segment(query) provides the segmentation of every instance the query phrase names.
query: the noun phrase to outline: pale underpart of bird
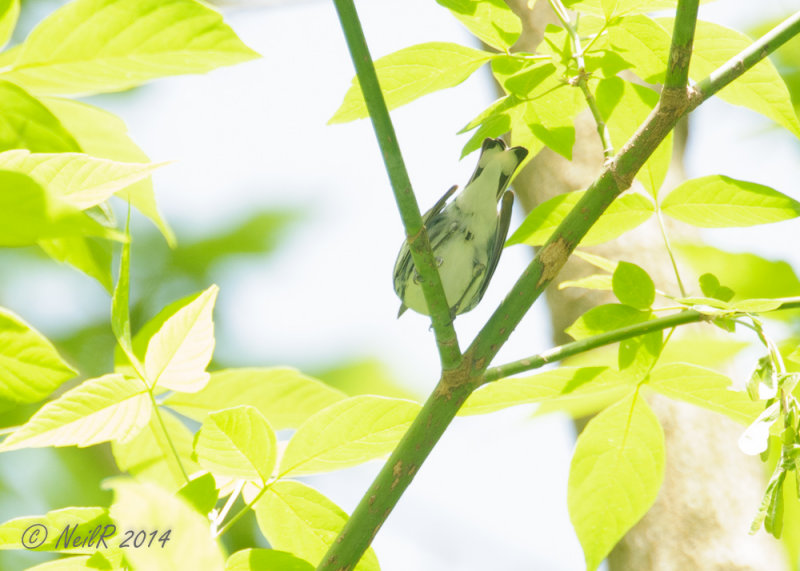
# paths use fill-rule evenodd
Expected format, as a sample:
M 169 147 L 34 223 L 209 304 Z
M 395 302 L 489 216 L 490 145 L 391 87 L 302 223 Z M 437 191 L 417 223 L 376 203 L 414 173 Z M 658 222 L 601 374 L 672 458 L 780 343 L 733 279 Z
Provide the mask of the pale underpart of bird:
M 529 152 L 521 147 L 507 148 L 501 139 L 486 138 L 483 143 L 480 157 L 474 173 L 463 190 L 447 205 L 447 200 L 455 193 L 457 186 L 452 187 L 423 217 L 452 318 L 476 307 L 484 295 L 499 260 L 508 231 L 514 194 L 506 189 L 513 174 Z M 425 315 L 430 315 L 422 290 L 420 276 L 414 265 L 408 245 L 404 240 L 394 268 L 394 289 L 401 301 L 398 317 L 408 308 Z M 498 200 L 501 204 L 498 213 Z

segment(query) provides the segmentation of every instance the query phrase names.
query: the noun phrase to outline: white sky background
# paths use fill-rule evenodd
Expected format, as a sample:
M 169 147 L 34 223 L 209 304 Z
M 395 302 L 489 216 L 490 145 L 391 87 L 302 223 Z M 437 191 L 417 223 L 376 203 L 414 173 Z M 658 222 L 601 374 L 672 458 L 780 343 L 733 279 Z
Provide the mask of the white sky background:
M 350 83 L 353 70 L 331 1 L 319 1 L 229 12 L 225 17 L 245 42 L 265 58 L 200 76 L 163 79 L 124 97 L 105 97 L 94 100 L 125 119 L 134 138 L 155 161 L 178 161 L 154 175 L 158 202 L 179 236 L 193 236 L 245 217 L 254 206 L 295 207 L 307 213 L 274 255 L 227 265 L 214 277 L 221 289 L 217 310 L 219 350 L 237 365 L 288 365 L 316 369 L 355 356 L 377 356 L 421 396 L 435 383 L 438 361 L 427 319 L 410 312 L 396 321 L 397 300 L 391 286 L 393 263 L 402 239 L 402 229 L 369 121 L 326 127 Z M 584 560 L 566 513 L 566 482 L 574 435 L 569 419 L 554 415 L 533 420 L 526 408 L 455 421 L 375 540 L 375 548 L 384 570 L 582 570 Z M 456 89 L 434 94 L 392 113 L 396 130 L 421 207 L 425 211 L 451 184 L 463 185 L 472 171 L 476 154 L 457 162 L 465 137 L 454 133 L 495 98 L 487 72 L 478 74 Z M 798 147 L 789 135 L 763 131 L 767 123 L 752 113 L 712 102 L 694 114 L 687 166 L 689 177 L 719 173 L 767 184 L 800 199 Z M 432 0 L 372 1 L 357 2 L 373 58 L 422 41 L 450 41 L 474 45 L 459 23 Z M 108 315 L 108 297 L 85 277 L 60 271 L 58 291 L 29 275 L 3 285 L 6 303 L 49 335 L 77 325 L 89 316 Z M 799 261 L 797 220 L 764 228 L 709 233 L 715 244 Z M 530 253 L 525 247 L 507 248 L 482 305 L 456 321 L 461 343 L 465 348 L 528 262 Z M 778 16 L 798 7 L 797 1 L 735 2 L 729 1 L 703 6 L 700 15 L 740 29 L 771 12 Z M 537 304 L 497 357 L 498 363 L 539 352 L 549 346 L 550 332 L 543 304 Z M 312 483 L 350 512 L 380 467 L 375 464 L 314 479 Z M 522 216 L 515 211 L 514 227 Z

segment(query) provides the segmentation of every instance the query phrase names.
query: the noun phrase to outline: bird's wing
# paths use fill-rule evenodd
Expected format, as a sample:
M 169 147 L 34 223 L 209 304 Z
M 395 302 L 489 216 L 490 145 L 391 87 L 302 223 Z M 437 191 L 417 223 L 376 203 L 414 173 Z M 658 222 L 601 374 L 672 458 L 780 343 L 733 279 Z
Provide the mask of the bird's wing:
M 477 301 L 481 300 L 495 271 L 504 246 L 509 228 L 514 196 L 513 191 L 506 191 L 502 197 L 500 214 L 489 258 L 489 262 L 477 297 Z
M 405 292 L 405 285 L 411 274 L 414 270 L 413 260 L 406 240 L 404 240 L 396 261 L 394 274 L 395 278 L 394 283 L 394 287 L 395 291 L 402 300 Z M 430 237 L 431 230 L 428 226 L 429 222 L 438 214 L 442 211 L 447 201 L 453 194 L 457 190 L 458 186 L 454 185 L 424 214 L 422 218 Z M 398 315 L 399 318 L 408 307 L 401 303 Z M 434 243 L 431 247 L 435 247 Z
M 458 186 L 454 185 L 446 191 L 446 193 L 426 212 L 422 215 L 423 223 L 427 225 L 430 219 L 437 215 L 444 207 L 447 201 L 453 194 L 457 190 Z

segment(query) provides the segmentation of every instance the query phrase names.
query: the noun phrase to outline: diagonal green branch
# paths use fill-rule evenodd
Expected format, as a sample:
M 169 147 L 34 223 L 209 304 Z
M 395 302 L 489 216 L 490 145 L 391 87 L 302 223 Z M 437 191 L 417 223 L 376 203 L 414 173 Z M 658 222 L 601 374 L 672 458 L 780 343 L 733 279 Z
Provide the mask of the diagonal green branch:
M 698 95 L 692 99 L 692 109 L 719 91 L 740 76 L 782 45 L 800 33 L 800 10 L 771 30 L 751 45 L 714 71 L 706 78 L 699 82 L 696 88 Z
M 740 55 L 742 60 L 734 72 L 725 71 L 724 66 L 703 83 L 707 89 L 698 93 L 680 88 L 681 97 L 661 98 L 658 105 L 644 123 L 612 160 L 608 161 L 600 175 L 542 248 L 469 347 L 457 367 L 443 370 L 439 383 L 402 440 L 392 454 L 317 567 L 318 571 L 348 570 L 353 569 L 426 458 L 471 392 L 486 381 L 485 372 L 497 352 L 534 302 L 559 271 L 580 240 L 619 194 L 630 186 L 636 174 L 659 144 L 681 118 L 730 81 L 754 65 L 799 31 L 797 22 L 786 24 L 792 31 L 771 32 Z M 349 6 L 350 12 L 340 12 L 343 21 L 349 17 L 356 18 L 351 0 L 335 0 L 338 9 L 340 4 Z M 681 2 L 678 8 L 686 10 L 687 2 Z M 759 55 L 749 57 L 751 51 Z M 367 100 L 372 96 L 365 93 Z
M 461 353 L 449 308 L 427 234 L 402 156 L 374 66 L 354 4 L 352 0 L 334 0 L 335 5 L 383 158 L 403 224 L 414 264 L 421 277 L 422 290 L 430 312 L 441 363 L 444 370 L 456 368 L 461 359 Z

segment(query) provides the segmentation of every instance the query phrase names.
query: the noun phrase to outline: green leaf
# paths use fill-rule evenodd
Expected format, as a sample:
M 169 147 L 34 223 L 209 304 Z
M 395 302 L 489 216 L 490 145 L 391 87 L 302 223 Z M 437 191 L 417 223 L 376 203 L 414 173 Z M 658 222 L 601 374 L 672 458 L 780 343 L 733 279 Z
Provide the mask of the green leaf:
M 0 0 L 0 50 L 4 47 L 10 39 L 16 25 L 20 9 L 20 0 Z
M 506 378 L 484 385 L 472 393 L 457 414 L 464 416 L 488 413 L 514 406 L 556 400 L 559 407 L 567 405 L 569 401 L 574 400 L 605 396 L 612 394 L 621 396 L 630 391 L 631 387 L 627 380 L 604 367 L 561 367 L 525 377 Z
M 126 471 L 141 481 L 153 482 L 168 490 L 176 491 L 186 484 L 183 474 L 174 459 L 172 450 L 162 436 L 161 427 L 158 419 L 154 414 L 148 424 L 133 438 L 126 442 L 112 442 L 112 453 L 120 471 Z M 186 473 L 192 474 L 202 469 L 192 458 L 193 435 L 185 425 L 174 415 L 161 407 L 159 413 Z
M 38 241 L 39 247 L 50 257 L 56 261 L 68 263 L 78 270 L 95 279 L 110 293 L 113 287 L 111 272 L 112 252 L 111 243 L 107 240 L 95 238 L 76 236 L 43 240 Z
M 212 473 L 266 483 L 270 478 L 276 462 L 277 443 L 275 433 L 261 413 L 254 407 L 246 405 L 210 413 L 197 434 L 194 449 L 200 464 Z
M 397 379 L 394 374 L 384 362 L 374 357 L 364 357 L 339 363 L 327 369 L 314 371 L 314 377 L 350 396 L 355 396 L 361 394 L 369 394 L 414 400 L 415 395 Z
M 44 405 L 29 421 L 6 438 L 0 446 L 0 451 L 34 447 L 75 445 L 84 447 L 108 441 L 127 440 L 133 437 L 147 424 L 152 411 L 149 396 L 139 380 L 125 378 L 121 375 L 110 374 L 85 381 L 56 399 Z
M 658 101 L 658 94 L 650 88 L 624 81 L 617 77 L 600 80 L 596 92 L 596 97 L 599 108 L 608 128 L 612 143 L 615 149 L 621 149 L 644 122 Z M 670 164 L 672 153 L 672 132 L 659 145 L 636 176 L 651 196 L 655 197 L 665 178 Z
M 104 548 L 102 551 L 95 551 L 93 555 L 72 556 L 59 559 L 51 560 L 41 564 L 26 568 L 26 571 L 81 571 L 114 570 L 123 568 L 122 556 L 121 551 L 117 550 L 118 558 L 107 557 L 109 550 Z
M 76 0 L 55 11 L 30 33 L 11 68 L 0 76 L 11 80 L 38 94 L 85 94 L 125 90 L 155 78 L 179 74 L 204 73 L 218 67 L 250 60 L 259 56 L 244 45 L 224 22 L 218 12 L 195 0 Z
M 84 152 L 92 156 L 123 162 L 149 163 L 148 156 L 128 137 L 126 123 L 113 114 L 93 106 L 77 101 L 46 97 L 41 100 L 75 138 Z M 175 235 L 162 217 L 156 204 L 152 180 L 147 178 L 132 185 L 117 194 L 122 200 L 128 201 L 157 226 L 171 247 L 175 246 Z
M 743 392 L 735 389 L 728 377 L 714 370 L 687 363 L 672 363 L 658 367 L 652 371 L 646 386 L 657 392 L 674 399 L 685 401 L 709 410 L 721 413 L 742 424 L 750 424 L 763 408 L 763 403 L 754 402 Z
M 767 451 L 769 446 L 769 439 L 772 427 L 776 422 L 780 416 L 780 402 L 775 402 L 763 410 L 741 435 L 738 442 L 738 446 L 742 452 L 748 455 L 758 455 Z
M 632 377 L 636 381 L 642 380 L 648 373 L 659 358 L 663 344 L 663 331 L 655 331 L 620 341 L 618 353 L 618 365 L 619 369 Z
M 173 267 L 176 273 L 187 274 L 186 278 L 207 281 L 216 269 L 218 264 L 229 261 L 231 257 L 252 254 L 262 256 L 267 253 L 277 250 L 284 242 L 285 230 L 301 217 L 300 211 L 278 210 L 273 207 L 266 207 L 262 209 L 250 209 L 245 216 L 226 221 L 223 226 L 213 231 L 204 232 L 202 238 L 182 241 L 180 248 L 170 250 L 167 258 L 164 263 L 166 267 Z
M 657 418 L 642 398 L 635 394 L 608 408 L 592 419 L 578 438 L 571 465 L 568 486 L 568 506 L 570 517 L 584 552 L 587 570 L 595 570 L 617 542 L 646 512 L 655 500 L 663 478 L 664 462 L 664 436 Z
M 47 512 L 43 515 L 15 518 L 0 524 L 0 550 L 11 549 L 29 549 L 28 545 L 23 546 L 21 542 L 24 533 L 32 526 L 40 525 L 47 529 L 46 539 L 40 534 L 36 539 L 45 541 L 32 551 L 57 551 L 64 553 L 92 553 L 97 550 L 97 546 L 63 548 L 63 539 L 56 550 L 56 542 L 67 526 L 88 532 L 98 526 L 102 528 L 112 523 L 110 519 L 106 508 L 98 507 L 68 507 Z M 31 540 L 30 534 L 34 533 L 34 529 L 27 532 L 26 539 Z
M 719 367 L 727 363 L 742 350 L 750 345 L 746 342 L 732 339 L 730 335 L 715 335 L 703 330 L 695 332 L 682 331 L 680 335 L 674 333 L 668 344 L 664 346 L 660 359 L 662 363 L 681 361 L 691 362 L 696 365 L 708 367 Z
M 124 239 L 123 235 L 100 224 L 76 208 L 54 196 L 28 176 L 14 172 L 0 170 L 0 246 L 14 246 L 31 245 L 40 240 L 73 236 L 91 235 L 114 239 Z
M 474 35 L 483 42 L 502 51 L 507 51 L 518 39 L 522 30 L 522 23 L 503 0 L 436 0 L 438 4 L 449 9 L 454 16 Z
M 158 386 L 182 392 L 197 392 L 208 382 L 209 376 L 205 370 L 212 357 L 215 342 L 212 313 L 218 290 L 217 285 L 212 285 L 193 301 L 170 317 L 148 343 L 144 364 L 147 379 L 151 386 Z
M 301 483 L 288 480 L 284 480 L 273 483 L 254 507 L 259 528 L 274 549 L 290 552 L 296 556 L 314 564 L 319 563 L 348 519 L 347 514 L 340 508 L 319 492 Z M 371 547 L 355 567 L 353 571 L 378 571 L 379 567 L 377 559 Z
M 767 507 L 762 505 L 756 518 L 753 525 L 763 517 L 764 529 L 777 539 L 780 539 L 783 528 L 784 516 L 784 485 L 787 471 L 783 469 L 778 469 L 777 473 L 773 477 L 768 484 L 764 499 L 769 498 L 767 502 Z M 751 533 L 755 531 L 751 525 Z
M 596 267 L 612 274 L 616 269 L 618 262 L 610 260 L 601 256 L 576 249 L 573 253 L 574 255 Z
M 641 311 L 631 306 L 620 304 L 604 304 L 592 308 L 581 316 L 569 327 L 564 331 L 577 340 L 582 339 L 616 329 L 645 321 L 649 318 L 649 312 Z
M 670 40 L 670 32 L 646 15 L 633 15 L 611 21 L 608 30 L 610 44 L 625 60 L 631 64 L 631 71 L 648 83 L 654 84 L 663 83 L 668 63 Z
M 771 119 L 800 138 L 800 124 L 792 106 L 790 94 L 783 79 L 769 58 L 765 58 L 716 94 L 721 99 L 733 104 L 746 107 Z M 753 43 L 747 36 L 729 28 L 706 21 L 697 21 L 689 74 L 696 81 L 703 79 L 723 64 Z M 666 29 L 672 29 L 672 18 L 657 19 Z
M 135 569 L 190 569 L 198 571 L 218 571 L 224 567 L 224 556 L 220 545 L 209 531 L 209 523 L 206 516 L 197 512 L 187 501 L 152 484 L 141 484 L 122 479 L 111 480 L 109 485 L 114 491 L 114 501 L 110 510 L 111 516 L 117 523 L 120 530 L 143 530 L 147 533 L 158 530 L 151 547 L 136 548 L 134 543 L 123 549 L 126 559 Z M 170 533 L 167 541 L 159 542 L 168 529 Z
M 650 218 L 654 211 L 654 207 L 650 200 L 639 194 L 629 193 L 615 200 L 593 226 L 581 241 L 581 245 L 585 246 L 603 243 L 618 237 L 626 232 L 635 228 Z M 576 191 L 558 195 L 544 202 L 531 211 L 523 222 L 507 241 L 506 246 L 518 244 L 543 245 L 561 222 L 577 203 L 586 191 Z
M 245 549 L 233 553 L 226 561 L 225 571 L 313 571 L 314 567 L 308 562 L 303 560 L 288 552 L 271 549 Z
M 515 56 L 497 56 L 492 61 L 492 70 L 495 77 L 513 97 L 490 113 L 507 116 L 511 129 L 513 144 L 528 147 L 531 158 L 543 144 L 570 160 L 575 139 L 574 118 L 586 105 L 579 91 L 565 82 L 552 63 L 531 62 Z
M 513 146 L 522 146 L 530 151 L 528 157 L 523 161 L 522 166 L 545 146 L 543 139 L 550 138 L 550 133 L 540 124 L 531 128 L 526 121 L 524 116 L 529 103 L 512 95 L 500 99 L 483 111 L 459 132 L 465 132 L 478 127 L 462 149 L 461 158 L 480 148 L 484 139 L 488 137 L 499 137 L 510 132 L 510 141 Z
M 772 359 L 771 355 L 768 354 L 763 356 L 757 361 L 757 365 L 746 384 L 746 390 L 750 400 L 771 399 L 776 396 L 778 388 L 778 376 L 774 361 Z
M 37 99 L 18 86 L 8 81 L 0 80 L 0 104 L 4 110 L 0 118 L 0 151 L 24 148 L 36 152 L 48 153 L 53 152 L 77 152 L 81 150 L 74 138 L 64 127 L 60 121 Z
M 711 272 L 736 293 L 734 299 L 749 298 L 772 298 L 800 296 L 800 282 L 791 265 L 784 261 L 768 260 L 752 253 L 735 253 L 722 250 L 709 246 L 686 243 L 679 243 L 674 246 L 682 261 L 689 264 L 696 273 Z
M 655 299 L 655 289 L 654 284 L 647 272 L 637 265 L 628 262 L 620 261 L 613 274 L 612 281 L 614 294 L 621 303 L 643 310 L 650 308 Z
M 450 43 L 440 42 L 432 42 L 408 47 L 378 59 L 375 63 L 375 67 L 388 110 L 394 109 L 430 93 L 458 85 L 465 80 L 492 57 L 491 53 Z M 366 117 L 368 113 L 357 77 L 354 77 L 342 104 L 328 123 L 343 123 Z
M 185 500 L 197 511 L 202 514 L 209 514 L 217 503 L 219 494 L 215 482 L 213 475 L 209 473 L 206 473 L 193 479 L 178 490 L 177 495 Z
M 15 314 L 0 307 L 0 401 L 17 404 L 37 402 L 48 396 L 63 383 L 77 375 L 76 371 L 63 360 L 51 342 Z
M 200 391 L 192 394 L 184 393 L 171 394 L 164 403 L 187 417 L 202 422 L 209 412 L 241 405 L 250 405 L 256 408 L 276 430 L 298 427 L 315 413 L 346 397 L 343 393 L 303 374 L 293 368 L 244 368 L 223 370 L 211 373 L 209 383 Z
M 800 216 L 800 203 L 790 197 L 764 185 L 734 179 L 721 175 L 711 175 L 686 181 L 667 195 L 662 204 L 663 212 L 673 218 L 703 228 L 740 227 L 776 222 Z
M 132 342 L 133 354 L 142 362 L 144 361 L 148 344 L 154 335 L 159 331 L 166 321 L 174 315 L 180 310 L 187 306 L 197 299 L 204 292 L 198 292 L 176 300 L 164 307 L 152 318 L 145 323 L 134 336 Z M 114 362 L 116 372 L 129 372 L 133 376 L 135 373 L 127 356 L 120 346 L 115 347 Z M 204 416 L 200 420 L 204 420 Z
M 125 163 L 92 157 L 78 153 L 31 153 L 25 150 L 10 150 L 0 154 L 0 168 L 28 175 L 59 198 L 81 210 L 100 204 L 114 194 L 136 182 L 148 177 L 154 170 L 163 165 L 150 163 Z
M 564 0 L 564 6 L 584 13 L 605 16 L 610 19 L 614 16 L 620 16 L 626 14 L 631 14 L 651 12 L 657 10 L 673 8 L 676 6 L 677 0 Z M 703 3 L 711 0 L 701 0 L 701 3 Z
M 699 277 L 699 284 L 704 295 L 708 297 L 714 298 L 724 302 L 730 301 L 733 297 L 735 292 L 729 288 L 721 285 L 717 277 L 710 273 L 705 273 Z
M 595 274 L 575 280 L 566 280 L 559 283 L 557 288 L 560 290 L 573 287 L 578 288 L 612 291 L 613 287 L 612 276 L 605 274 Z
M 778 299 L 767 299 L 758 298 L 754 299 L 750 299 L 738 300 L 730 303 L 731 308 L 739 311 L 751 313 L 759 313 L 771 311 L 777 309 L 782 304 L 782 300 Z
M 289 442 L 280 464 L 279 472 L 282 477 L 326 472 L 357 465 L 370 460 L 382 457 L 392 451 L 420 410 L 420 404 L 411 401 L 364 395 L 350 398 L 333 404 L 317 413 L 302 424 Z

